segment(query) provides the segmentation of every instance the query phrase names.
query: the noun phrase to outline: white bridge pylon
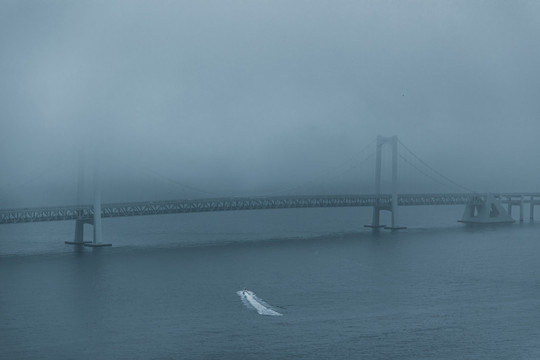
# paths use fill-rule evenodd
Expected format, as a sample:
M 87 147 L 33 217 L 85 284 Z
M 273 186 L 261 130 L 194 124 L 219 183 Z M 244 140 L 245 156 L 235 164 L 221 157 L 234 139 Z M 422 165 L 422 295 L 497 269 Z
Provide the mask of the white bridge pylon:
M 364 226 L 376 229 L 381 228 L 391 229 L 392 230 L 404 229 L 407 227 L 399 226 L 398 194 L 397 185 L 398 157 L 397 149 L 398 145 L 398 136 L 387 137 L 377 136 L 376 153 L 375 180 L 376 197 L 381 195 L 381 182 L 382 160 L 382 150 L 384 145 L 391 145 L 392 163 L 392 200 L 390 206 L 381 204 L 379 203 L 373 207 L 372 223 Z M 391 226 L 388 226 L 380 224 L 380 212 L 384 210 L 391 212 Z
M 100 156 L 98 155 L 98 151 L 94 151 L 93 178 L 93 190 L 94 194 L 93 209 L 93 215 L 92 219 L 77 219 L 75 225 L 75 233 L 73 241 L 65 241 L 66 244 L 75 245 L 83 245 L 89 247 L 96 247 L 111 246 L 112 244 L 102 242 L 102 217 L 101 194 L 101 179 Z M 85 152 L 81 150 L 79 154 L 79 165 L 77 191 L 77 200 L 80 207 L 83 203 L 84 188 L 85 178 Z M 93 226 L 93 241 L 84 241 L 84 224 L 89 224 Z

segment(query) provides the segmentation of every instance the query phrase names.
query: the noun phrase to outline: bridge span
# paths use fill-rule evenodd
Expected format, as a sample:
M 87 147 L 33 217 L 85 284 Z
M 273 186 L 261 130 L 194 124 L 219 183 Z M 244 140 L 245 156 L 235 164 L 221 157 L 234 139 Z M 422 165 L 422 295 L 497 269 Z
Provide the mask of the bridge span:
M 44 207 L 9 209 L 0 210 L 0 224 L 7 224 L 72 220 L 76 220 L 75 240 L 68 244 L 83 244 L 96 247 L 96 240 L 92 243 L 83 241 L 83 224 L 94 224 L 94 234 L 96 234 L 95 220 L 105 218 L 208 212 L 281 209 L 359 207 L 372 207 L 374 211 L 373 221 L 368 227 L 378 228 L 386 226 L 379 224 L 378 212 L 386 210 L 394 213 L 397 209 L 393 203 L 393 194 L 374 195 L 370 194 L 349 194 L 341 195 L 250 197 L 236 197 L 134 202 L 102 204 L 99 213 L 95 212 L 95 205 Z M 525 204 L 530 204 L 530 217 L 533 218 L 535 204 L 540 206 L 540 193 L 503 193 L 499 194 L 477 193 L 433 193 L 429 194 L 397 194 L 397 206 L 461 205 L 467 206 L 461 221 L 467 223 L 489 223 L 514 222 L 511 213 L 512 206 L 520 206 L 520 220 L 523 221 L 523 211 Z M 392 225 L 390 229 L 403 228 Z M 503 208 L 502 204 L 507 204 L 507 209 Z
M 391 209 L 392 195 L 371 195 L 352 194 L 346 195 L 290 196 L 266 197 L 242 197 L 212 198 L 177 200 L 101 204 L 101 218 L 106 218 L 204 212 L 281 209 L 338 207 L 378 207 L 382 210 Z M 80 206 L 67 206 L 24 208 L 0 210 L 0 224 L 36 222 L 70 220 L 83 220 L 89 222 L 94 219 L 94 205 L 82 205 Z M 402 194 L 398 196 L 398 206 L 439 205 L 481 204 L 486 194 L 449 193 L 451 194 Z M 535 195 L 540 197 L 540 193 Z

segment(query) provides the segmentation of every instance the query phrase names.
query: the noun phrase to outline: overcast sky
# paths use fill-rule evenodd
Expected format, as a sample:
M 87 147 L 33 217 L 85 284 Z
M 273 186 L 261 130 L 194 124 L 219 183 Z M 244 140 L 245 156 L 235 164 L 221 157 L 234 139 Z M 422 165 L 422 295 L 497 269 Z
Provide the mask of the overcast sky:
M 328 177 L 328 173 L 340 173 L 352 162 L 363 159 L 365 145 L 373 152 L 376 135 L 395 135 L 422 159 L 457 182 L 478 191 L 540 191 L 540 45 L 540 1 L 278 1 L 21 1 L 1 0 L 0 5 L 0 200 L 11 206 L 27 206 L 56 199 L 54 203 L 75 202 L 78 152 L 87 148 L 87 167 L 96 146 L 101 150 L 105 201 L 128 200 L 130 191 L 142 191 L 135 198 L 197 196 L 172 189 L 180 183 L 222 194 L 254 194 L 324 178 L 336 183 L 326 191 L 367 192 L 373 190 L 363 185 L 373 179 L 373 162 L 339 177 Z M 402 191 L 423 190 L 409 181 Z M 406 176 L 408 165 L 400 163 L 400 171 Z

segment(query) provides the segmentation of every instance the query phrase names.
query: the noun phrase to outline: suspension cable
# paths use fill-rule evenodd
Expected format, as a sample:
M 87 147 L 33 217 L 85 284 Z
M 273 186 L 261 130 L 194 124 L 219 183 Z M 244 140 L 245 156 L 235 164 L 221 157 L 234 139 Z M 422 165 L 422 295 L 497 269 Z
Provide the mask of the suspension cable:
M 436 174 L 453 185 L 468 192 L 476 192 L 454 181 L 433 168 L 419 157 L 402 142 L 398 139 L 399 144 L 409 153 L 417 160 L 423 165 Z M 414 167 L 425 175 L 429 176 L 423 172 L 411 163 L 406 160 L 402 157 L 409 164 Z
M 447 183 L 445 183 L 423 171 L 423 170 L 418 167 L 411 162 L 401 154 L 399 154 L 399 156 L 402 160 L 421 174 L 426 177 L 443 186 L 447 187 L 451 186 Z

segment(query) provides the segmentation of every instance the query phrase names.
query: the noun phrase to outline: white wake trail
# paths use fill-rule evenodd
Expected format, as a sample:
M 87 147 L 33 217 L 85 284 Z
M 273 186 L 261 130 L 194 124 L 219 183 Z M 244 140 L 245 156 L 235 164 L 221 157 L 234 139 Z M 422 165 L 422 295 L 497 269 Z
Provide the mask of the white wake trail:
M 245 306 L 252 309 L 258 312 L 258 314 L 262 315 L 277 316 L 282 316 L 282 314 L 271 309 L 270 305 L 266 304 L 263 300 L 258 298 L 253 292 L 247 290 L 245 291 L 242 290 L 237 292 Z

